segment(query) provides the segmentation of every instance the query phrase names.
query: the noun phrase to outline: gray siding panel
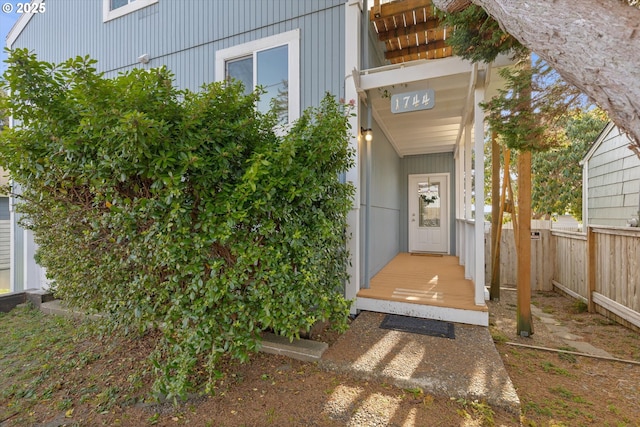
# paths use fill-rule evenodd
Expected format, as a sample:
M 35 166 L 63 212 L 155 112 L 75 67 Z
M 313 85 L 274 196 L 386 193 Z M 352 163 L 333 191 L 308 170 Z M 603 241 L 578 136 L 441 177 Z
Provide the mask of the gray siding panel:
M 453 153 L 440 153 L 436 154 L 432 154 L 412 156 L 407 156 L 401 159 L 401 181 L 402 189 L 400 194 L 401 198 L 400 227 L 400 251 L 404 252 L 408 252 L 408 175 L 415 174 L 449 173 L 450 197 L 451 204 L 449 216 L 450 232 L 450 254 L 456 254 L 455 221 L 455 190 L 456 186 L 455 177 L 455 165 Z
M 371 202 L 370 218 L 369 267 L 369 278 L 373 277 L 377 273 L 392 259 L 400 252 L 400 224 L 401 200 L 400 159 L 394 149 L 374 120 L 372 127 L 374 138 L 371 144 L 372 151 Z M 365 255 L 364 238 L 366 227 L 365 217 L 366 213 L 366 158 L 363 152 L 361 159 L 361 180 L 362 186 L 361 223 L 362 229 L 361 236 L 361 252 L 363 259 Z M 364 262 L 361 262 L 361 276 L 364 283 Z
M 1 197 L 0 195 L 0 220 L 9 220 L 10 218 L 9 201 L 9 197 Z
M 7 219 L 0 219 L 0 270 L 5 270 L 10 268 L 10 221 Z M 4 286 L 0 284 L 0 287 L 4 287 Z
M 98 60 L 98 68 L 109 76 L 140 66 L 136 59 L 143 54 L 149 54 L 151 60 L 147 67 L 166 65 L 175 73 L 178 87 L 196 90 L 203 84 L 215 80 L 214 69 L 215 51 L 221 49 L 298 28 L 301 28 L 301 108 L 318 104 L 327 91 L 341 98 L 344 92 L 344 0 L 311 1 L 277 0 L 263 1 L 259 0 L 203 1 L 161 0 L 156 4 L 108 22 L 102 23 L 102 1 L 59 0 L 47 6 L 47 13 L 34 16 L 12 47 L 26 47 L 36 52 L 41 60 L 57 63 L 78 55 L 88 55 Z

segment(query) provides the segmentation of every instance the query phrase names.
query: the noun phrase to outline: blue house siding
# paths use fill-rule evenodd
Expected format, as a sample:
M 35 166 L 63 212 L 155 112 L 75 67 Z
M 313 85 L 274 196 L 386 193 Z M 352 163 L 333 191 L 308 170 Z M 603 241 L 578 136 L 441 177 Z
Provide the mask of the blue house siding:
M 456 182 L 455 165 L 453 153 L 439 153 L 435 154 L 431 154 L 411 156 L 407 156 L 401 159 L 401 176 L 400 180 L 401 184 L 400 199 L 400 252 L 408 252 L 408 176 L 413 174 L 449 173 L 450 179 L 449 183 L 450 189 L 450 217 L 449 221 L 450 227 L 450 254 L 456 254 L 455 223 L 455 192 Z
M 400 252 L 400 229 L 401 201 L 400 158 L 375 121 L 372 127 L 374 138 L 371 144 L 371 154 L 372 158 L 370 183 L 371 183 L 370 195 L 371 199 L 370 207 L 369 246 L 369 279 L 377 273 Z M 366 228 L 366 164 L 363 155 L 361 169 L 362 173 L 361 212 L 361 225 Z M 361 235 L 361 255 L 365 254 L 365 235 L 367 230 L 363 229 Z M 365 263 L 361 262 L 361 276 L 365 281 Z
M 98 69 L 112 76 L 119 72 L 143 66 L 136 61 L 141 54 L 149 54 L 150 61 L 144 68 L 166 65 L 176 76 L 176 85 L 196 91 L 202 84 L 216 80 L 215 71 L 215 51 L 299 28 L 300 32 L 301 108 L 317 105 L 327 91 L 341 98 L 344 93 L 344 0 L 316 0 L 312 1 L 282 0 L 187 1 L 165 0 L 132 13 L 103 23 L 102 1 L 59 0 L 47 5 L 47 13 L 33 16 L 14 44 L 13 48 L 26 47 L 38 54 L 39 59 L 57 63 L 72 57 L 88 55 L 98 60 Z

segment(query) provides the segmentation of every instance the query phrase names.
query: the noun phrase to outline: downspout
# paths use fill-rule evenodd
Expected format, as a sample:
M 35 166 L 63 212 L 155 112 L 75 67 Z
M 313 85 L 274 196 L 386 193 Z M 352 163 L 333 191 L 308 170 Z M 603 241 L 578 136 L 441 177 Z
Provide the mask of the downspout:
M 582 187 L 582 231 L 586 234 L 588 230 L 589 218 L 588 204 L 589 206 L 589 188 L 588 184 L 589 180 L 589 171 L 588 164 L 589 160 L 584 160 L 584 158 L 581 162 L 583 169 L 582 180 L 583 178 Z
M 371 224 L 370 220 L 371 210 L 371 178 L 372 166 L 371 141 L 367 141 L 365 137 L 366 150 L 365 187 L 365 210 L 364 267 L 364 288 L 368 289 L 370 286 L 370 242 Z M 362 31 L 362 58 L 361 62 L 363 71 L 369 68 L 368 17 L 369 9 L 368 4 L 368 0 L 363 0 Z M 367 99 L 366 107 L 367 109 L 367 129 L 371 129 L 372 115 L 370 100 Z
M 11 292 L 16 292 L 16 271 L 17 267 L 16 258 L 16 232 L 19 232 L 16 228 L 17 222 L 15 208 L 15 193 L 16 187 L 14 182 L 12 179 L 10 182 L 9 204 L 10 218 L 10 268 L 9 273 L 10 277 L 9 284 L 9 288 Z M 9 127 L 12 128 L 14 127 L 13 117 L 9 117 Z

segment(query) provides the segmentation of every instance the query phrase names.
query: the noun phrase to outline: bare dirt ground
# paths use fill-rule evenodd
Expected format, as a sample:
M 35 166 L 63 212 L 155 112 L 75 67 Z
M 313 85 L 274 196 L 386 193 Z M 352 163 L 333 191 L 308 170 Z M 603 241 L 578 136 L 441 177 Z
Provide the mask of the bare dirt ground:
M 640 426 L 640 365 L 609 361 L 594 358 L 555 353 L 512 346 L 501 342 L 505 341 L 566 350 L 576 350 L 549 332 L 542 322 L 534 320 L 534 336 L 523 339 L 516 334 L 516 292 L 502 290 L 500 302 L 490 302 L 490 328 L 497 347 L 521 400 L 524 426 L 580 426 L 584 425 L 611 426 Z M 640 362 L 640 334 L 617 324 L 600 315 L 581 311 L 584 307 L 572 300 L 554 292 L 533 294 L 532 304 L 555 319 L 557 324 L 567 327 L 570 332 L 581 337 L 583 341 L 608 352 L 616 358 Z
M 515 333 L 515 291 L 503 291 L 501 301 L 490 305 L 492 334 L 521 400 L 523 412 L 521 419 L 485 404 L 430 395 L 416 389 L 404 390 L 382 383 L 358 380 L 345 375 L 324 371 L 313 363 L 305 363 L 274 355 L 256 354 L 247 365 L 228 361 L 221 367 L 224 374 L 213 396 L 194 394 L 188 401 L 177 406 L 156 403 L 147 397 L 152 377 L 146 358 L 153 346 L 153 337 L 134 341 L 118 337 L 103 339 L 76 336 L 78 325 L 70 320 L 45 316 L 23 308 L 0 316 L 0 426 L 92 426 L 109 425 L 138 426 L 152 425 L 167 426 L 498 426 L 640 426 L 640 366 L 511 346 L 504 341 L 558 348 L 567 347 L 536 321 L 533 338 L 520 338 Z M 598 315 L 576 312 L 573 301 L 552 293 L 534 295 L 533 303 L 589 342 L 620 358 L 640 361 L 640 334 L 615 324 Z M 315 339 L 334 342 L 336 335 L 322 331 Z

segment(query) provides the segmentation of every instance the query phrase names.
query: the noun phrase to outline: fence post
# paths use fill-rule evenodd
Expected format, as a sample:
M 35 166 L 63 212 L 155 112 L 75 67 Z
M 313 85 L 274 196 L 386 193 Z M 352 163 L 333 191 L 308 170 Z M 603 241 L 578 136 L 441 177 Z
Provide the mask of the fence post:
M 595 312 L 595 304 L 593 298 L 593 294 L 596 289 L 596 239 L 592 227 L 587 226 L 587 282 L 588 290 L 587 294 L 588 302 L 588 311 L 592 313 Z

